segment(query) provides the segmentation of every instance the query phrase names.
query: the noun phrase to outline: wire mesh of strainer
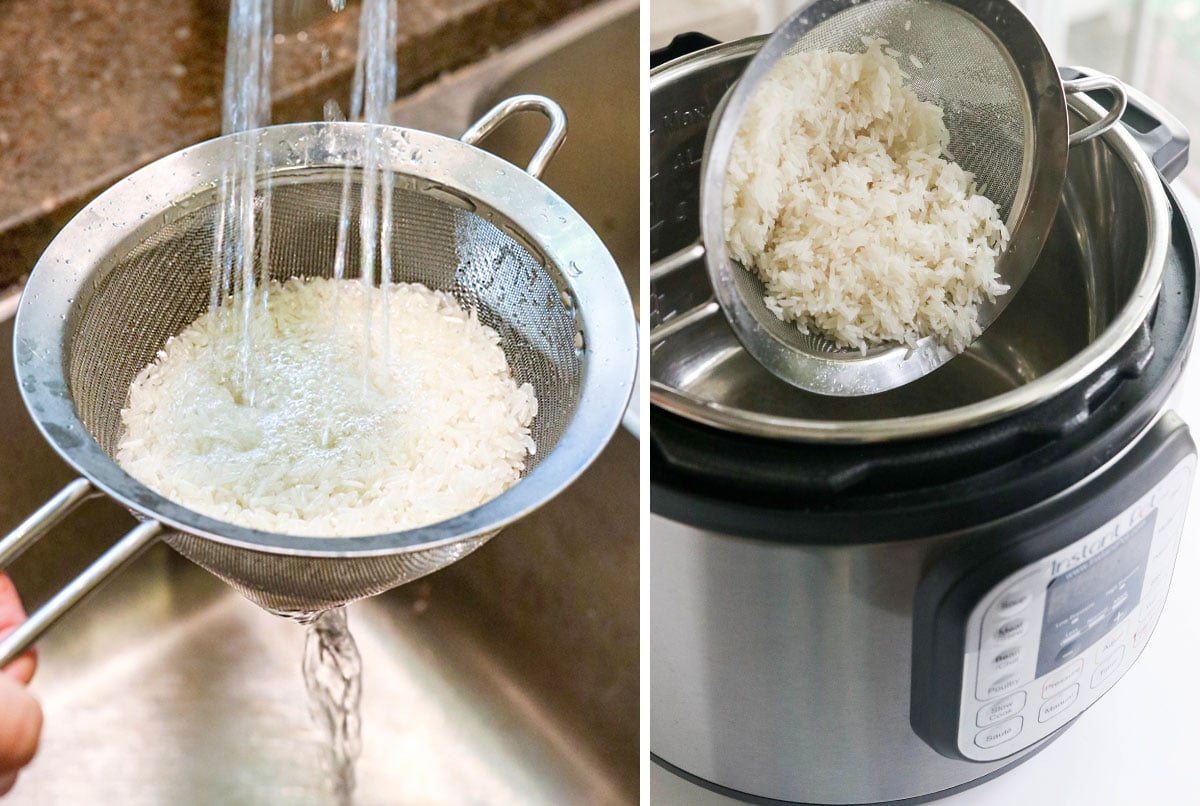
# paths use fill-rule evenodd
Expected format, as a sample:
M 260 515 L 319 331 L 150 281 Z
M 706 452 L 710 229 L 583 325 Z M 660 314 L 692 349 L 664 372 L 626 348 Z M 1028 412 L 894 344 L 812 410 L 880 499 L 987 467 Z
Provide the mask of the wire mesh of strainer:
M 499 529 L 549 500 L 586 468 L 612 436 L 630 395 L 636 363 L 636 327 L 628 293 L 611 255 L 573 208 L 525 171 L 465 143 L 419 131 L 341 123 L 284 125 L 250 133 L 272 166 L 270 272 L 274 278 L 332 275 L 345 165 L 360 166 L 367 138 L 382 138 L 385 166 L 396 171 L 393 204 L 393 266 L 397 279 L 448 291 L 497 331 L 516 382 L 533 384 L 540 406 L 531 430 L 537 447 L 521 480 L 506 492 L 472 511 L 430 526 L 398 533 L 349 538 L 305 538 L 236 527 L 185 509 L 135 481 L 112 461 L 130 383 L 168 338 L 192 322 L 207 307 L 219 173 L 236 141 L 224 137 L 178 152 L 130 176 L 97 199 L 69 224 L 41 258 L 27 285 L 15 325 L 16 371 L 32 416 L 54 447 L 87 478 L 71 485 L 0 544 L 0 567 L 97 488 L 150 520 L 137 528 L 46 608 L 32 617 L 21 634 L 0 644 L 2 666 L 81 595 L 158 537 L 269 610 L 300 617 L 375 594 L 443 567 L 477 548 Z M 564 133 L 561 110 L 549 100 L 525 95 L 493 110 L 463 138 L 471 141 L 515 109 L 535 107 L 552 117 L 552 133 L 530 167 L 540 172 Z M 347 266 L 357 266 L 357 210 L 353 209 Z
M 705 151 L 701 195 L 701 242 L 663 260 L 652 272 L 660 276 L 704 256 L 717 302 L 746 350 L 776 376 L 804 389 L 831 395 L 863 395 L 884 391 L 922 377 L 955 355 L 932 338 L 925 338 L 914 348 L 882 344 L 865 352 L 841 349 L 819 335 L 801 333 L 794 324 L 782 321 L 765 306 L 763 283 L 729 256 L 724 239 L 723 193 L 729 155 L 744 112 L 757 87 L 782 57 L 801 51 L 864 51 L 864 38 L 886 40 L 911 78 L 907 81 L 918 96 L 941 107 L 950 137 L 949 151 L 997 204 L 1012 236 L 998 271 L 1010 292 L 979 307 L 979 324 L 986 329 L 1020 288 L 1048 235 L 1065 175 L 1068 144 L 1089 139 L 1116 122 L 1125 106 L 1119 81 L 1099 76 L 1069 90 L 1110 89 L 1118 99 L 1107 116 L 1083 131 L 1068 135 L 1064 88 L 1051 56 L 1032 25 L 1013 4 L 998 0 L 816 0 L 793 14 L 768 38 L 713 116 Z M 665 326 L 652 338 L 661 339 L 688 325 L 686 313 L 674 327 Z M 693 320 L 713 313 L 717 304 L 688 312 Z

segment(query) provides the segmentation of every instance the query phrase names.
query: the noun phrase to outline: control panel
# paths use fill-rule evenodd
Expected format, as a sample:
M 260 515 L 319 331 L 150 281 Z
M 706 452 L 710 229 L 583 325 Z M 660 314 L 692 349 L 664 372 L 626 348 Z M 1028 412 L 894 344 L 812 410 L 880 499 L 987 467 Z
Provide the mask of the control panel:
M 1055 735 L 1106 693 L 1136 660 L 1150 637 L 1165 603 L 1179 547 L 1197 463 L 1196 446 L 1184 421 L 1168 410 L 1103 467 L 1056 494 L 1034 500 L 1010 514 L 955 533 L 922 576 L 914 598 L 910 720 L 913 731 L 943 757 L 990 763 L 1012 756 Z
M 1148 492 L 1109 522 L 1065 547 L 1003 579 L 978 600 L 967 621 L 959 713 L 958 750 L 966 758 L 982 762 L 1003 758 L 1048 736 L 1090 706 L 1119 679 L 1141 652 L 1162 610 L 1178 550 L 1196 457 L 1190 453 Z

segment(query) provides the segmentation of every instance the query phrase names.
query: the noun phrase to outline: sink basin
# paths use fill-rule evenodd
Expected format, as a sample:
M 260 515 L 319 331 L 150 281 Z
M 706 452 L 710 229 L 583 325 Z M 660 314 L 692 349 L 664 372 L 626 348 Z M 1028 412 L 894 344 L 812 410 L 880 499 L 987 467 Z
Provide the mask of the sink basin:
M 604 241 L 620 267 L 637 311 L 640 293 L 639 242 L 640 200 L 639 143 L 639 93 L 641 66 L 639 51 L 639 3 L 635 0 L 610 0 L 575 14 L 542 33 L 471 66 L 445 76 L 395 104 L 391 111 L 395 123 L 457 137 L 497 101 L 519 93 L 541 93 L 563 106 L 568 122 L 568 139 L 541 178 L 579 211 Z M 545 135 L 546 123 L 540 115 L 528 114 L 495 131 L 480 146 L 524 167 Z
M 560 497 L 446 570 L 348 608 L 363 658 L 363 754 L 358 767 L 357 803 L 633 803 L 638 796 L 638 443 L 621 429 L 591 469 Z M 309 720 L 300 670 L 304 628 L 264 612 L 162 544 L 150 550 L 53 628 L 40 642 L 40 668 L 33 686 L 46 715 L 41 751 L 13 789 L 11 803 L 236 803 L 316 804 L 333 802 L 321 766 L 323 740 Z M 495 98 L 523 91 L 544 91 L 563 102 L 576 125 L 545 179 L 577 206 L 616 252 L 632 291 L 637 287 L 637 2 L 595 4 L 548 31 L 488 59 L 488 81 L 479 81 L 478 66 L 460 72 L 462 130 Z M 0 533 L 15 525 L 75 475 L 41 439 L 19 399 L 8 349 L 0 350 L 0 408 L 7 424 L 0 439 Z M 86 503 L 9 569 L 29 608 L 36 607 L 134 524 L 128 512 L 104 498 Z M 630 97 L 607 110 L 588 106 L 589 94 L 627 64 Z M 516 128 L 494 135 L 490 148 L 533 153 L 521 138 L 540 138 L 540 130 Z M 598 154 L 588 140 L 591 119 L 625 143 Z M 0 345 L 12 343 L 11 306 L 0 301 Z M 598 62 L 587 42 L 623 49 Z M 609 179 L 596 185 L 599 165 Z

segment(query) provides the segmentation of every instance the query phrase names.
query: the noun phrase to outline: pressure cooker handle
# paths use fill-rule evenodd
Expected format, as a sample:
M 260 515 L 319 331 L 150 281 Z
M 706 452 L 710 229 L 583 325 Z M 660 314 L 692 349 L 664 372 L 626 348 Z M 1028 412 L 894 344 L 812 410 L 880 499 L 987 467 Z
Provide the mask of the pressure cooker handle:
M 1190 141 L 1190 135 L 1179 119 L 1169 112 L 1163 106 L 1135 88 L 1125 84 L 1124 89 L 1127 100 L 1127 107 L 1121 119 L 1128 132 L 1150 157 L 1156 168 L 1167 182 L 1173 181 L 1187 166 Z M 1103 75 L 1088 67 L 1060 67 L 1060 73 L 1066 81 Z
M 1126 90 L 1132 112 L 1128 112 L 1122 121 L 1135 139 L 1149 155 L 1162 176 L 1169 182 L 1179 176 L 1187 165 L 1190 142 L 1190 135 L 1180 120 L 1170 113 L 1161 105 L 1140 91 L 1128 86 Z
M 0 668 L 6 666 L 28 649 L 47 629 L 110 577 L 128 565 L 156 540 L 164 527 L 156 521 L 146 521 L 133 529 L 17 627 L 0 641 Z M 4 570 L 18 557 L 84 501 L 101 494 L 85 479 L 79 478 L 70 483 L 0 541 L 0 570 Z
M 1118 351 L 1102 370 L 1087 383 L 1070 390 L 1056 406 L 1054 416 L 1045 419 L 1046 427 L 1041 431 L 1049 436 L 1064 437 L 1084 423 L 1124 382 L 1141 376 L 1153 357 L 1155 351 L 1150 316 Z
M 527 166 L 525 171 L 538 179 L 564 142 L 567 131 L 566 116 L 560 105 L 545 96 L 533 94 L 515 95 L 500 102 L 485 113 L 460 137 L 461 141 L 474 146 L 512 116 L 523 111 L 537 111 L 546 116 L 550 124 L 549 131 Z
M 652 69 L 675 59 L 715 45 L 721 44 L 719 40 L 697 32 L 687 32 L 675 36 L 668 45 L 650 52 L 650 65 Z

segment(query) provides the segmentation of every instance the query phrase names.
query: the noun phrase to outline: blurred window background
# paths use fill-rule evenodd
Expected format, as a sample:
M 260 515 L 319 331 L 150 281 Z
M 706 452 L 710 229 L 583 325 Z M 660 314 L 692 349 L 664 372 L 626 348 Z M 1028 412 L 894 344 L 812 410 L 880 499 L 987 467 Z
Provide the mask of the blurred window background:
M 1200 0 L 1015 0 L 1037 26 L 1058 64 L 1087 66 L 1117 76 L 1152 97 L 1180 119 L 1196 139 L 1200 137 Z M 769 32 L 800 3 L 787 0 L 650 0 L 652 48 L 667 44 L 674 34 L 694 29 L 723 40 Z M 1188 210 L 1200 213 L 1200 158 L 1193 154 L 1191 164 L 1174 184 Z M 1192 222 L 1200 222 L 1200 217 L 1190 215 Z

